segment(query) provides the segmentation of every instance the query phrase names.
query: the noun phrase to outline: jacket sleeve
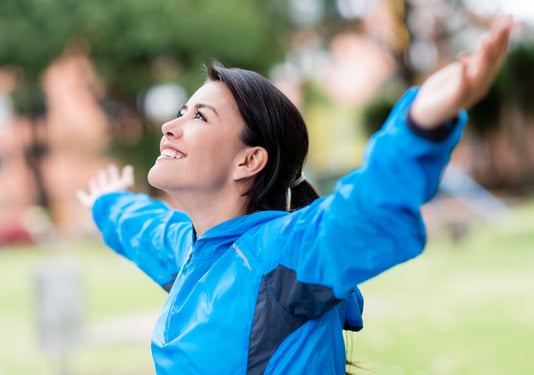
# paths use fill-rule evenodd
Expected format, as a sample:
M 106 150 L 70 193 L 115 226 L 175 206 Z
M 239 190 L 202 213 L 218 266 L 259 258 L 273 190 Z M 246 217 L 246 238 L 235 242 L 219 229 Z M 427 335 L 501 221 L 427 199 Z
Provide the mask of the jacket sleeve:
M 184 261 L 192 241 L 192 228 L 190 220 L 187 215 L 172 208 L 164 202 L 152 199 L 146 195 L 127 192 L 117 192 L 103 195 L 96 200 L 93 209 L 93 219 L 102 235 L 104 243 L 117 253 L 132 261 L 153 280 L 164 288 L 170 283 L 172 283 L 179 268 Z
M 274 262 L 294 270 L 299 282 L 327 286 L 335 298 L 345 298 L 354 286 L 396 265 L 420 254 L 425 246 L 426 235 L 420 207 L 434 196 L 439 186 L 440 178 L 454 148 L 460 138 L 467 116 L 464 111 L 460 112 L 457 119 L 444 131 L 440 128 L 440 137 L 426 137 L 415 129 L 416 125 L 408 123 L 408 110 L 417 93 L 417 89 L 411 89 L 399 100 L 382 129 L 371 138 L 366 147 L 362 166 L 339 180 L 332 195 L 318 199 L 311 205 L 290 215 L 275 230 L 281 232 L 278 247 L 283 255 Z

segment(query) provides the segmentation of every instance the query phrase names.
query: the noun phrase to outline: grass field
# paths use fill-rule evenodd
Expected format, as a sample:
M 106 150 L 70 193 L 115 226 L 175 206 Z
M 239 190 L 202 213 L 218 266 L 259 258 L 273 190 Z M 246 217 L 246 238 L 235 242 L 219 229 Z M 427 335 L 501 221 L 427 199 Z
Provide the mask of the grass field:
M 478 375 L 531 374 L 534 342 L 534 206 L 530 204 L 514 210 L 512 216 L 497 228 L 484 226 L 475 227 L 463 242 L 455 243 L 443 237 L 441 233 L 430 233 L 429 245 L 424 255 L 408 263 L 401 265 L 362 285 L 361 288 L 366 298 L 364 331 L 351 336 L 352 359 L 366 370 L 355 371 L 359 374 L 380 375 Z
M 110 252 L 99 243 L 90 241 L 82 243 L 73 243 L 57 245 L 61 249 L 22 248 L 0 252 L 0 330 L 2 338 L 0 342 L 0 375 L 30 374 L 49 375 L 63 374 L 82 375 L 137 375 L 154 373 L 150 353 L 150 336 L 152 326 L 163 303 L 166 293 L 140 273 L 135 266 Z M 56 269 L 60 265 L 78 270 L 81 277 L 80 293 L 83 297 L 83 309 L 82 340 L 79 345 L 71 350 L 66 363 L 57 356 L 46 352 L 40 342 L 37 319 L 36 286 L 36 275 L 43 270 Z
M 352 359 L 361 366 L 354 372 L 364 375 L 477 375 L 530 374 L 534 332 L 534 204 L 528 204 L 514 210 L 510 218 L 497 228 L 484 225 L 477 225 L 461 243 L 455 243 L 439 232 L 430 232 L 428 249 L 423 256 L 393 269 L 361 286 L 366 298 L 364 331 L 349 336 Z M 81 243 L 54 244 L 55 249 L 24 248 L 0 250 L 0 375 L 42 374 L 103 375 L 137 375 L 154 373 L 150 355 L 150 331 L 166 294 L 145 278 L 134 266 L 114 255 L 97 242 L 88 241 Z M 83 342 L 71 352 L 65 365 L 45 352 L 38 340 L 35 278 L 38 271 L 58 258 L 80 271 L 83 302 Z

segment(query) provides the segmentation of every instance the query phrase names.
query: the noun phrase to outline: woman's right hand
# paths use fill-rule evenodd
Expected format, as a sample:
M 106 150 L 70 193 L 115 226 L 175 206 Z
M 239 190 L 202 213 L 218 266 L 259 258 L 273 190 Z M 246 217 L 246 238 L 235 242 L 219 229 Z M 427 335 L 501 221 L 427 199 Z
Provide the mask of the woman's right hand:
M 489 34 L 476 52 L 471 55 L 465 56 L 458 61 L 450 64 L 433 74 L 423 83 L 418 94 L 413 103 L 410 112 L 412 118 L 419 126 L 429 129 L 435 128 L 454 118 L 462 108 L 466 109 L 470 107 L 486 95 L 506 54 L 511 31 L 514 25 L 512 17 L 507 16 L 501 18 L 493 27 Z
M 134 171 L 132 165 L 127 165 L 120 170 L 116 165 L 111 165 L 106 168 L 99 171 L 97 175 L 89 181 L 89 185 L 87 190 L 81 190 L 77 191 L 77 197 L 82 204 L 88 207 L 92 207 L 96 199 L 101 195 L 112 192 L 125 190 L 133 186 L 134 182 Z

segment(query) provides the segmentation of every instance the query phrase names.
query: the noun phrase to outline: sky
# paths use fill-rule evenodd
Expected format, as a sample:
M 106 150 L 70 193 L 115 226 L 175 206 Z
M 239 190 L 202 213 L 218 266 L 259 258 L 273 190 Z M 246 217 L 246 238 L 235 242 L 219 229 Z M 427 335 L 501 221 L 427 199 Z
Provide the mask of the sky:
M 534 21 L 534 2 L 531 0 L 505 0 L 507 1 L 502 1 L 504 10 L 513 14 L 514 17 L 521 18 L 525 20 Z
M 478 10 L 482 12 L 509 14 L 513 16 L 516 21 L 534 22 L 534 1 L 530 0 L 471 0 L 466 1 L 473 10 Z

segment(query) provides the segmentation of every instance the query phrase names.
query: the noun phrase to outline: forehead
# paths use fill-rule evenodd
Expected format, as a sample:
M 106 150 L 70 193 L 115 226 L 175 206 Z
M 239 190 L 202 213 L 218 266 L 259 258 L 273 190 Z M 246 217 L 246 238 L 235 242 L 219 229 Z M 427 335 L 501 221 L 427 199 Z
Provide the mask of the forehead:
M 219 81 L 207 81 L 192 95 L 188 102 L 188 104 L 193 106 L 199 104 L 207 104 L 214 107 L 218 112 L 223 111 L 230 111 L 237 112 L 237 105 L 230 91 L 226 85 Z

